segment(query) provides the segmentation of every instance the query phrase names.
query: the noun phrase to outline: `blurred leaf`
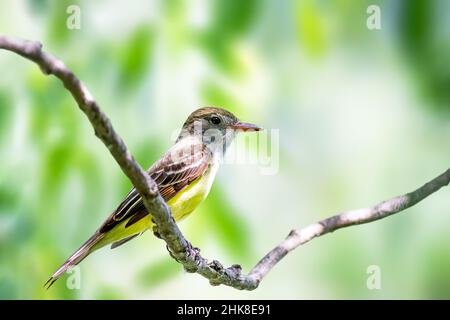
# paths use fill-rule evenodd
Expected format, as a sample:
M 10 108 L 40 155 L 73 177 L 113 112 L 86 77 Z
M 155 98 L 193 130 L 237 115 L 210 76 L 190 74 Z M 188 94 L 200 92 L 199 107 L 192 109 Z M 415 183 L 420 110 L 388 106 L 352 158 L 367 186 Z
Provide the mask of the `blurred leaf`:
M 151 59 L 153 40 L 153 33 L 151 29 L 148 25 L 142 25 L 134 31 L 134 33 L 130 35 L 128 42 L 123 44 L 119 54 L 119 83 L 121 90 L 128 90 L 136 86 L 148 72 L 148 67 Z
M 205 51 L 209 54 L 209 56 L 216 66 L 223 70 L 227 72 L 232 72 L 236 70 L 235 66 L 231 48 L 233 42 L 218 42 L 214 37 L 207 35 L 209 36 L 201 38 L 201 42 L 203 46 Z
M 46 157 L 42 172 L 42 181 L 43 185 L 41 190 L 44 195 L 43 198 L 56 196 L 54 192 L 59 192 L 59 188 L 69 168 L 69 164 L 71 160 L 71 156 L 73 152 L 71 146 L 67 145 L 55 145 L 50 148 Z
M 244 1 L 236 0 L 226 0 L 228 1 L 215 0 L 212 6 L 213 10 L 212 15 L 213 16 L 212 25 L 210 30 L 211 34 L 215 36 L 217 40 L 226 42 L 231 38 L 247 32 L 257 13 L 259 8 L 260 2 L 256 0 L 248 0 Z
M 35 12 L 42 14 L 43 13 L 47 12 L 51 4 L 50 2 L 52 2 L 49 0 L 28 0 L 28 2 L 32 11 Z
M 101 300 L 122 300 L 127 299 L 127 297 L 120 288 L 115 288 L 110 286 L 104 285 L 96 289 L 95 298 Z
M 425 251 L 425 255 L 420 259 L 423 276 L 422 285 L 425 299 L 439 299 L 443 297 L 448 297 L 450 294 L 450 278 L 447 273 L 450 269 L 450 255 L 448 249 L 448 237 L 442 237 L 439 242 L 433 244 Z
M 33 69 L 28 77 L 25 86 L 29 87 L 30 99 L 30 124 L 32 133 L 31 137 L 35 143 L 43 144 L 48 136 L 49 132 L 54 131 L 62 127 L 61 119 L 64 114 L 72 114 L 76 111 L 69 95 L 62 88 L 64 87 L 56 79 L 44 77 L 38 70 Z M 70 130 L 76 126 L 76 122 L 71 119 L 66 119 L 67 130 L 61 130 L 62 133 L 69 137 L 75 137 Z M 53 121 L 55 122 L 55 125 L 51 125 Z
M 14 284 L 14 283 L 13 279 L 5 277 L 6 276 L 0 276 L 0 300 L 9 300 L 20 299 L 17 288 Z M 3 270 L 0 269 L 0 275 L 3 274 Z
M 0 142 L 6 136 L 5 131 L 10 128 L 9 127 L 8 123 L 10 123 L 12 119 L 10 119 L 13 108 L 13 104 L 11 100 L 9 95 L 4 90 L 0 91 Z
M 178 17 L 183 14 L 183 9 L 185 9 L 185 1 L 181 0 L 169 0 L 162 2 L 162 3 L 164 10 L 164 14 L 168 17 L 172 18 L 173 17 Z
M 418 90 L 426 101 L 432 101 L 436 103 L 425 103 L 424 105 L 438 111 L 443 111 L 450 112 L 450 66 L 448 63 L 448 57 L 450 54 L 450 41 L 447 35 L 442 32 L 442 21 L 436 19 L 438 7 L 436 2 L 424 0 L 404 0 L 400 2 L 401 19 L 398 19 L 401 42 L 404 48 L 404 52 L 406 57 L 416 74 L 416 80 L 419 86 Z
M 314 57 L 320 56 L 324 54 L 326 50 L 326 36 L 323 18 L 317 8 L 317 2 L 308 0 L 306 1 L 302 1 L 296 2 L 296 19 L 297 33 L 301 43 L 307 53 Z
M 335 233 L 333 239 L 328 238 L 333 242 L 326 245 L 333 250 L 327 250 L 325 255 L 320 256 L 320 261 L 317 262 L 317 267 L 323 276 L 323 281 L 326 281 L 328 287 L 334 286 L 334 291 L 350 295 L 355 288 L 368 290 L 365 288 L 367 275 L 365 271 L 367 267 L 366 261 L 368 261 L 367 256 L 356 241 L 352 241 L 351 234 L 341 234 Z M 324 250 L 328 249 L 325 245 Z
M 67 12 L 67 8 L 71 5 L 77 5 L 82 7 L 79 0 L 62 0 L 58 1 L 52 1 L 51 11 L 51 15 L 48 20 L 49 20 L 48 37 L 53 43 L 58 44 L 63 44 L 67 43 L 71 35 L 75 35 L 78 30 L 72 30 L 67 27 L 67 20 L 69 16 Z M 83 19 L 83 12 L 81 8 L 81 19 Z
M 434 5 L 432 1 L 424 0 L 401 0 L 400 2 L 402 15 L 401 16 L 400 23 L 402 38 L 403 42 L 411 52 L 411 54 L 415 54 L 420 53 L 421 50 L 426 50 L 426 46 L 423 46 L 428 43 L 431 29 L 433 25 L 431 20 L 432 16 L 432 8 Z
M 176 59 L 178 57 L 182 54 L 190 40 L 191 36 L 191 32 L 186 26 L 186 17 L 189 7 L 189 3 L 185 1 L 179 0 L 169 0 L 162 3 L 165 15 L 165 19 L 164 28 L 167 35 L 167 40 L 168 54 L 170 54 L 172 58 Z
M 223 107 L 232 112 L 235 112 L 241 109 L 241 105 L 232 94 L 228 92 L 224 89 L 215 83 L 211 80 L 212 81 L 205 81 L 201 89 L 201 93 L 203 98 L 207 103 L 209 105 L 219 106 Z
M 250 0 L 244 1 L 234 0 L 222 1 L 216 0 L 212 6 L 212 22 L 206 33 L 200 36 L 201 42 L 210 55 L 214 63 L 219 67 L 230 72 L 235 72 L 239 70 L 238 65 L 238 60 L 234 55 L 233 50 L 233 46 L 239 37 L 243 34 L 248 31 L 258 12 L 260 2 L 255 0 Z
M 16 188 L 15 188 L 10 185 L 4 184 L 5 185 L 0 185 L 0 213 L 1 213 L 9 209 L 15 208 L 19 201 L 19 196 Z
M 164 150 L 165 147 L 161 140 L 157 139 L 153 139 L 151 140 L 146 140 L 134 147 L 134 155 L 137 161 L 145 168 L 147 168 L 161 157 L 166 150 Z
M 78 174 L 82 179 L 82 191 L 84 195 L 83 199 L 84 199 L 79 215 L 78 221 L 84 225 L 84 221 L 92 218 L 98 212 L 100 206 L 98 196 L 98 190 L 101 190 L 103 186 L 102 181 L 101 171 L 95 158 L 89 153 L 84 150 L 79 150 L 75 156 L 74 154 L 74 163 L 70 165 L 72 172 Z
M 4 215 L 0 215 L 0 251 L 4 250 L 6 246 L 16 246 L 27 242 L 31 240 L 36 230 L 36 226 L 37 224 L 34 217 L 30 216 L 29 212 L 26 210 L 19 211 L 19 209 L 17 209 L 8 212 L 11 216 Z
M 232 257 L 245 262 L 253 259 L 252 255 L 251 244 L 249 234 L 249 227 L 245 222 L 245 218 L 236 214 L 233 208 L 231 199 L 227 199 L 217 183 L 212 189 L 208 197 L 203 206 L 203 210 L 207 212 L 204 216 L 208 218 L 208 225 L 212 233 L 228 253 Z
M 166 257 L 146 267 L 138 273 L 136 278 L 136 282 L 141 286 L 145 288 L 153 288 L 158 286 L 166 282 L 171 279 L 182 270 L 181 266 L 169 257 Z

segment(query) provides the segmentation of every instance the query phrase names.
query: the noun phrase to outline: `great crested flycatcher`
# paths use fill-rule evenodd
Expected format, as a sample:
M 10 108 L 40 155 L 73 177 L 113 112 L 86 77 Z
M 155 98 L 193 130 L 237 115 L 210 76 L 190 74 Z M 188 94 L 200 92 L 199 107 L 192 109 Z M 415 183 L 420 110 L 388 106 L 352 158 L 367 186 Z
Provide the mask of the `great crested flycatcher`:
M 170 207 L 174 220 L 179 220 L 189 214 L 207 197 L 219 166 L 226 149 L 232 141 L 237 131 L 257 131 L 262 130 L 255 125 L 241 122 L 230 112 L 221 108 L 205 107 L 197 110 L 189 115 L 174 145 L 168 150 L 166 154 L 152 165 L 148 172 L 150 176 L 157 184 L 161 195 Z M 146 209 L 138 192 L 133 188 L 126 197 L 94 234 L 58 268 L 45 285 L 49 287 L 71 266 L 76 265 L 95 250 L 110 244 L 111 248 L 115 248 L 141 234 L 153 226 L 151 215 Z

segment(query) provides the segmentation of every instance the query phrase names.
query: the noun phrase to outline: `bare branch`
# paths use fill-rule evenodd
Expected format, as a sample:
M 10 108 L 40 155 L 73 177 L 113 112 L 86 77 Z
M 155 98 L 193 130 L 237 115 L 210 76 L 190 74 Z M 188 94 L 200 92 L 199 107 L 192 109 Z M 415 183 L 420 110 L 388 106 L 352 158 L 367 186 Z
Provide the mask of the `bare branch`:
M 72 95 L 80 108 L 86 115 L 94 128 L 96 136 L 103 142 L 124 172 L 141 195 L 157 226 L 158 233 L 165 242 L 172 257 L 184 266 L 188 272 L 195 272 L 207 278 L 213 286 L 222 284 L 239 289 L 254 290 L 271 269 L 287 254 L 299 246 L 315 238 L 342 228 L 375 221 L 402 211 L 416 204 L 450 183 L 450 169 L 416 190 L 407 194 L 384 201 L 372 207 L 344 212 L 298 230 L 292 230 L 284 241 L 263 257 L 253 269 L 246 275 L 241 274 L 241 268 L 238 264 L 225 269 L 216 259 L 210 262 L 201 256 L 198 249 L 193 248 L 183 235 L 172 217 L 170 209 L 160 195 L 156 184 L 134 159 L 121 138 L 115 131 L 109 119 L 101 110 L 99 106 L 85 86 L 62 61 L 42 50 L 42 46 L 39 42 L 25 41 L 4 36 L 0 36 L 0 48 L 14 52 L 36 63 L 45 74 L 52 74 L 62 81 L 65 87 Z
M 292 230 L 287 238 L 260 260 L 250 273 L 260 282 L 276 263 L 278 263 L 285 255 L 299 246 L 306 243 L 315 238 L 345 227 L 372 222 L 389 216 L 402 211 L 408 209 L 450 183 L 450 168 L 446 172 L 435 178 L 416 190 L 401 196 L 396 197 L 382 202 L 374 206 L 345 212 L 333 216 L 320 221 L 298 230 Z

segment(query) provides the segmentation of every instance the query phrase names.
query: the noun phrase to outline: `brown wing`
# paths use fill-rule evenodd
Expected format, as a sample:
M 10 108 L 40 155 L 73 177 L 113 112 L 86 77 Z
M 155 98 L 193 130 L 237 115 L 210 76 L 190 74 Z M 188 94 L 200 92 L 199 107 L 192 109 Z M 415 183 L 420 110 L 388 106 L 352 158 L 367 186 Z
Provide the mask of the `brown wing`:
M 149 173 L 152 178 L 157 183 L 160 193 L 166 202 L 173 198 L 177 193 L 190 184 L 194 180 L 198 178 L 204 174 L 208 168 L 211 157 L 211 151 L 202 145 L 197 145 L 190 143 L 177 143 L 158 161 L 150 168 Z M 148 213 L 139 194 L 134 187 L 124 200 L 108 218 L 100 228 L 101 233 L 111 230 L 114 226 L 127 219 L 130 218 L 126 225 L 126 228 L 149 214 Z

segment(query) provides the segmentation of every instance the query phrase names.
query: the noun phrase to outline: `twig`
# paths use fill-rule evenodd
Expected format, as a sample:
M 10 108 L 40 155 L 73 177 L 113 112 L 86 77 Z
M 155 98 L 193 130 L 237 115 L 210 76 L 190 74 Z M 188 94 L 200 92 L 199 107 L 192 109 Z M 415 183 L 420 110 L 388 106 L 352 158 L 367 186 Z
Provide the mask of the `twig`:
M 102 111 L 85 86 L 62 61 L 42 50 L 42 45 L 38 42 L 20 40 L 0 35 L 0 48 L 14 52 L 38 64 L 43 72 L 48 75 L 52 74 L 62 81 L 65 87 L 72 95 L 80 108 L 86 115 L 94 128 L 96 136 L 104 143 L 121 168 L 141 195 L 144 201 L 145 206 L 152 214 L 153 219 L 157 226 L 158 233 L 165 242 L 172 257 L 184 266 L 188 272 L 195 272 L 207 278 L 213 286 L 223 284 L 238 289 L 254 290 L 267 274 L 285 255 L 299 246 L 315 238 L 342 228 L 358 224 L 367 223 L 381 219 L 409 208 L 450 183 L 450 169 L 413 192 L 382 202 L 372 207 L 341 213 L 299 230 L 292 230 L 284 241 L 263 257 L 253 269 L 246 275 L 241 274 L 241 268 L 238 264 L 225 269 L 216 259 L 210 262 L 201 256 L 198 249 L 193 248 L 183 235 L 172 217 L 170 209 L 160 195 L 156 184 L 134 159 L 121 138 L 115 131 L 109 119 Z

